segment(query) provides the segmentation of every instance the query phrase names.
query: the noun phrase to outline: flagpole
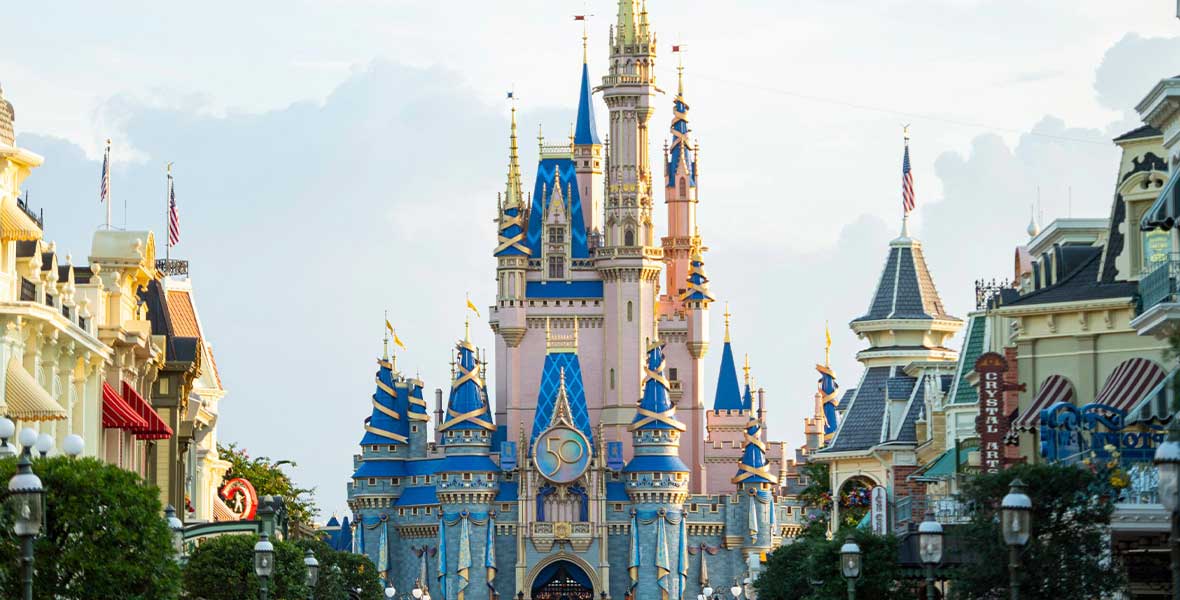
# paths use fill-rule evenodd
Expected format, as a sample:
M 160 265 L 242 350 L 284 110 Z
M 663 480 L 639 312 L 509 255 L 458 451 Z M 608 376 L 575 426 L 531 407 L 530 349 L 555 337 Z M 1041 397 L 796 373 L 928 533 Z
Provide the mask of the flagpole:
M 390 359 L 389 358 L 389 330 L 388 326 L 384 329 L 383 342 L 383 355 L 386 360 Z M 385 309 L 384 314 L 385 323 L 388 324 L 388 311 Z
M 171 211 L 170 200 L 172 183 L 171 168 L 173 161 L 166 163 L 166 183 L 165 206 L 165 222 L 166 244 L 166 261 L 170 259 L 171 237 Z
M 107 145 L 106 152 L 107 172 L 106 176 L 107 180 L 106 184 L 107 188 L 106 209 L 106 228 L 109 232 L 111 228 L 111 185 L 110 180 L 112 179 L 111 174 L 112 166 L 110 162 L 111 148 L 112 143 L 110 138 L 106 139 Z

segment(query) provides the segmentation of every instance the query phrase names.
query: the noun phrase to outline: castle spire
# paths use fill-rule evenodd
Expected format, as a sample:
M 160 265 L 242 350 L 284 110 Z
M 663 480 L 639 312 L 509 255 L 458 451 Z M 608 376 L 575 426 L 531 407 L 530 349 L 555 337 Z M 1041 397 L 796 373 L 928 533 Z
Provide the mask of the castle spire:
M 731 340 L 730 333 L 730 322 L 731 314 L 729 308 L 729 303 L 727 300 L 725 307 L 725 312 L 723 313 L 724 321 L 724 343 L 728 344 Z
M 721 361 L 713 407 L 713 411 L 729 411 L 742 409 L 741 391 L 739 386 L 735 361 L 729 334 L 730 314 L 727 302 L 724 314 L 725 322 L 725 334 Z
M 684 293 L 680 297 L 680 301 L 695 301 L 707 303 L 712 301 L 713 297 L 709 294 L 708 285 L 708 278 L 705 273 L 699 233 L 693 238 L 689 272 Z
M 469 339 L 469 335 L 465 335 L 465 339 L 457 344 L 458 359 L 454 365 L 456 370 L 451 389 L 445 421 L 438 426 L 439 431 L 467 429 L 494 431 L 496 427 L 492 424 L 484 382 L 480 375 L 479 362 L 476 356 L 476 351 Z
M 526 219 L 519 156 L 515 99 L 513 92 L 508 92 L 508 98 L 514 102 L 511 108 L 510 143 L 510 153 L 505 193 L 500 206 L 498 242 L 494 256 L 531 255 L 531 250 L 525 241 L 526 231 L 525 225 Z
M 593 89 L 590 84 L 588 69 L 588 65 L 585 55 L 582 67 L 576 124 L 573 139 L 574 145 L 600 145 L 601 141 L 597 133 L 593 109 Z M 584 48 L 585 46 L 585 34 L 584 36 Z
M 618 12 L 617 23 L 615 33 L 615 40 L 617 45 L 631 45 L 635 43 L 638 28 L 637 15 L 638 11 L 637 0 L 619 0 L 618 5 Z
M 769 471 L 769 462 L 766 457 L 767 448 L 765 442 L 761 438 L 762 425 L 758 418 L 751 416 L 747 423 L 744 436 L 745 446 L 738 470 L 732 480 L 734 484 L 749 483 L 759 483 L 774 484 L 778 482 L 777 476 Z
M 510 153 L 505 198 L 505 207 L 521 206 L 523 202 L 522 180 L 519 162 L 519 153 L 517 133 L 516 107 L 514 102 L 511 108 L 510 143 Z M 513 100 L 513 94 L 509 92 L 509 98 Z

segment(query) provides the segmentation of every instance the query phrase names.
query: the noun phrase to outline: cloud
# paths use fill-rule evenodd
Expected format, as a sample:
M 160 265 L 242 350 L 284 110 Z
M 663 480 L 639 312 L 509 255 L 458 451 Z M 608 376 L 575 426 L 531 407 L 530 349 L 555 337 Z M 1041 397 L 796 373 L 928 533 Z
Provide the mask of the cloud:
M 1135 106 L 1160 79 L 1180 74 L 1180 37 L 1165 38 L 1155 37 L 1143 37 L 1135 33 L 1128 33 L 1106 51 L 1096 71 L 1094 85 L 1098 101 L 1105 107 L 1119 111 L 1133 111 Z

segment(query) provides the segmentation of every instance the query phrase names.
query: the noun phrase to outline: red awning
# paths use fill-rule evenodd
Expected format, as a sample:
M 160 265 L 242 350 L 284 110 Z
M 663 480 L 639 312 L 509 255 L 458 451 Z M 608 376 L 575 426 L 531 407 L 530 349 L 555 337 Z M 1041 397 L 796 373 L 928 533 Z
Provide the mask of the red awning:
M 173 435 L 173 431 L 159 416 L 153 408 L 131 385 L 123 381 L 123 399 L 143 418 L 147 425 L 144 430 L 136 432 L 136 438 L 149 440 L 168 439 Z
M 1165 371 L 1157 364 L 1149 360 L 1141 358 L 1133 358 L 1120 363 L 1111 374 L 1095 399 L 1095 403 L 1101 404 L 1125 411 L 1129 410 L 1135 405 L 1166 376 Z
M 133 432 L 141 431 L 147 428 L 147 422 L 108 384 L 103 381 L 102 394 L 102 424 L 104 428 L 118 428 Z
M 1074 397 L 1074 388 L 1068 379 L 1059 375 L 1052 375 L 1043 382 L 1032 403 L 1028 409 L 1015 419 L 1011 426 L 1012 431 L 1035 431 L 1039 426 L 1040 412 L 1058 402 L 1072 402 Z

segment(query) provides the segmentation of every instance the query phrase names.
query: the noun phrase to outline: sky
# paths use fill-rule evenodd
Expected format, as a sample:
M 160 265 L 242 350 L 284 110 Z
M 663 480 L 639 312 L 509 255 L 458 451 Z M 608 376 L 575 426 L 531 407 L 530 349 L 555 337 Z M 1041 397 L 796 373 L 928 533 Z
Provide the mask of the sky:
M 164 222 L 164 163 L 173 161 L 182 238 L 173 255 L 190 260 L 197 304 L 226 389 L 218 434 L 255 454 L 294 460 L 296 481 L 314 488 L 324 516 L 345 511 L 346 485 L 369 406 L 386 309 L 408 348 L 398 359 L 403 372 L 420 374 L 429 389 L 447 386 L 451 346 L 463 333 L 465 292 L 481 307 L 494 301 L 495 203 L 507 170 L 508 89 L 517 96 L 525 178 L 534 177 L 538 126 L 550 137 L 566 137 L 576 109 L 582 31 L 572 14 L 590 14 L 589 63 L 593 79 L 604 74 L 607 31 L 617 3 L 601 0 L 419 3 L 372 0 L 223 1 L 183 4 L 120 0 L 98 3 L 76 1 L 8 7 L 7 52 L 0 53 L 0 84 L 15 108 L 19 145 L 46 157 L 25 184 L 34 207 L 45 209 L 46 237 L 81 265 L 104 214 L 97 197 L 103 140 L 114 139 L 113 225 L 161 230 Z M 877 0 L 716 2 L 648 0 L 659 43 L 658 81 L 670 91 L 676 83 L 671 44 L 682 44 L 691 127 L 700 145 L 700 214 L 712 292 L 732 307 L 734 352 L 749 353 L 753 376 L 767 391 L 770 436 L 799 445 L 815 388 L 814 363 L 822 361 L 825 322 L 832 327 L 834 369 L 842 386 L 853 387 L 861 372 L 854 354 L 864 347 L 846 325 L 866 310 L 891 240 L 900 232 L 902 127 L 908 123 L 918 208 L 910 220 L 949 312 L 963 317 L 974 308 L 974 280 L 1007 277 L 1038 197 L 1042 224 L 1056 217 L 1108 216 L 1119 155 L 1109 139 L 1139 124 L 1132 108 L 1160 78 L 1180 73 L 1180 26 L 1170 0 Z M 720 356 L 722 306 L 715 304 L 705 383 L 710 404 Z M 652 121 L 655 157 L 671 122 L 671 97 L 663 96 Z M 487 326 L 472 326 L 473 341 L 488 348 L 494 339 Z M 657 236 L 663 227 L 663 198 L 657 204 Z M 600 133 L 607 111 L 599 98 Z

